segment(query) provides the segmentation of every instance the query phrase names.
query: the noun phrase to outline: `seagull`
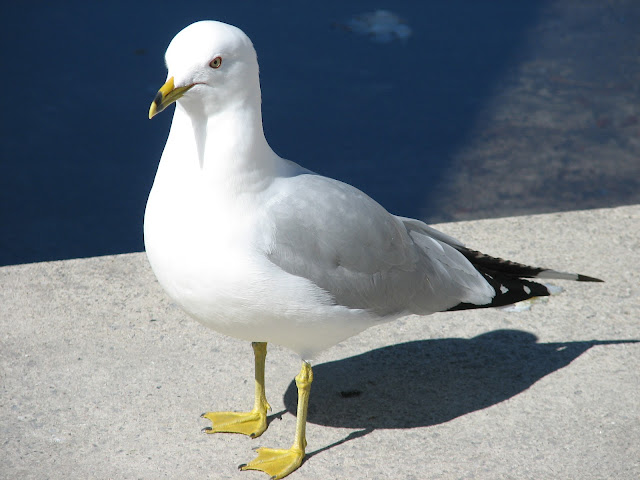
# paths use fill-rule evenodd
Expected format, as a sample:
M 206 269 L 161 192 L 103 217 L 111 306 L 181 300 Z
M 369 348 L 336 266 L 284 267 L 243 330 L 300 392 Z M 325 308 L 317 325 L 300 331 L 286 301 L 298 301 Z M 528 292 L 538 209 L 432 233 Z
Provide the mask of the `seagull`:
M 149 119 L 176 102 L 172 124 L 146 207 L 144 222 L 145 251 L 156 278 L 170 297 L 192 318 L 222 334 L 252 342 L 255 366 L 255 403 L 249 412 L 209 412 L 202 415 L 213 422 L 207 433 L 236 433 L 258 438 L 266 429 L 268 405 L 265 390 L 264 371 L 268 343 L 278 344 L 301 355 L 301 372 L 295 377 L 298 393 L 296 430 L 292 447 L 283 449 L 258 448 L 256 458 L 239 468 L 263 471 L 275 479 L 283 478 L 301 466 L 305 455 L 307 410 L 313 374 L 311 361 L 317 353 L 369 328 L 410 314 L 425 315 L 444 311 L 502 306 L 550 294 L 548 287 L 529 279 L 562 279 L 595 282 L 595 278 L 529 266 L 485 255 L 420 221 L 391 214 L 369 196 L 350 185 L 317 174 L 277 155 L 270 147 L 263 132 L 259 72 L 256 52 L 249 37 L 236 27 L 216 21 L 199 21 L 184 28 L 171 41 L 165 55 L 168 77 L 150 106 Z

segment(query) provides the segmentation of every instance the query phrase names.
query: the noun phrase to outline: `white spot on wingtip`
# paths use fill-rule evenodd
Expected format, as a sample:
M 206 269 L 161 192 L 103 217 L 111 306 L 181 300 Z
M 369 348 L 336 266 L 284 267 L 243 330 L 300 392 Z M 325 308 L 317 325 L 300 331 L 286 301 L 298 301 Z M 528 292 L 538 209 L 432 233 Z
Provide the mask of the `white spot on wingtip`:
M 503 285 L 500 285 L 500 290 L 502 294 L 506 294 L 509 290 L 508 288 Z
M 524 285 L 523 288 L 525 292 L 525 293 L 529 294 L 531 293 L 531 289 L 528 286 Z
M 563 292 L 565 288 L 555 285 L 551 284 L 547 284 L 545 283 L 544 285 L 547 289 L 551 295 L 557 295 Z
M 532 306 L 535 304 L 548 303 L 548 297 L 533 297 L 526 300 L 521 301 L 514 304 L 503 307 L 501 307 L 501 310 L 512 313 L 518 313 L 527 311 L 531 310 Z

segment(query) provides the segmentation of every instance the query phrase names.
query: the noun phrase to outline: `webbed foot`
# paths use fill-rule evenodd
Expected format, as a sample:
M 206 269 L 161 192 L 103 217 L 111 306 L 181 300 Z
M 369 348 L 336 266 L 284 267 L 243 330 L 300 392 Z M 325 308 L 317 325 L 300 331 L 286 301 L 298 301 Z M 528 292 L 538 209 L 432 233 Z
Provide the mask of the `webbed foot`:
M 207 434 L 217 433 L 234 433 L 243 434 L 255 438 L 260 436 L 267 428 L 267 420 L 266 411 L 261 411 L 253 410 L 249 412 L 208 412 L 201 415 L 202 418 L 206 418 L 212 421 L 212 426 L 202 430 Z
M 295 447 L 288 449 L 282 449 L 260 448 L 256 449 L 258 456 L 247 464 L 239 466 L 241 470 L 258 470 L 270 475 L 271 479 L 280 479 L 288 475 L 292 472 L 299 468 L 305 455 L 305 451 Z

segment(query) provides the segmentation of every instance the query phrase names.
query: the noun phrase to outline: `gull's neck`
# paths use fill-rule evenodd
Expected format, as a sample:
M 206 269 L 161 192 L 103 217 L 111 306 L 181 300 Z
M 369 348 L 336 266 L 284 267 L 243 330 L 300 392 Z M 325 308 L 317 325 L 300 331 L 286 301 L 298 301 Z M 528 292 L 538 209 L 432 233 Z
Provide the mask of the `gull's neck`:
M 206 188 L 213 188 L 235 194 L 244 192 L 259 191 L 267 187 L 277 172 L 280 159 L 270 148 L 264 136 L 261 113 L 259 92 L 255 97 L 242 100 L 207 115 L 201 111 L 188 110 L 178 102 L 175 112 L 169 136 L 161 164 L 169 164 L 166 173 L 175 179 L 175 175 L 182 176 L 186 181 L 203 183 Z

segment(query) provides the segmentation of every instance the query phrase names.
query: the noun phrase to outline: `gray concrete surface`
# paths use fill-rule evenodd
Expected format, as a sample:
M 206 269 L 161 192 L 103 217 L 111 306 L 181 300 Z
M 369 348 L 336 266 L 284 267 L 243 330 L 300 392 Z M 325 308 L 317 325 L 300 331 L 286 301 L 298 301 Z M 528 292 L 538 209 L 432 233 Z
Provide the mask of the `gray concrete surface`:
M 291 479 L 431 478 L 436 479 L 640 479 L 640 344 L 632 341 L 640 339 L 640 205 L 619 208 L 446 224 L 439 228 L 488 253 L 603 278 L 606 284 L 560 283 L 566 291 L 527 312 L 469 311 L 407 319 L 372 329 L 323 353 L 316 363 L 308 425 L 309 458 Z M 292 381 L 300 366 L 297 358 L 288 351 L 272 346 L 267 362 L 267 389 L 275 417 L 268 431 L 257 440 L 231 435 L 203 435 L 200 413 L 207 410 L 248 408 L 252 400 L 252 361 L 250 345 L 207 330 L 172 306 L 155 281 L 143 253 L 15 266 L 0 268 L 0 477 L 8 479 L 139 479 L 266 478 L 261 472 L 237 472 L 236 466 L 252 458 L 252 446 L 289 446 L 294 432 Z

